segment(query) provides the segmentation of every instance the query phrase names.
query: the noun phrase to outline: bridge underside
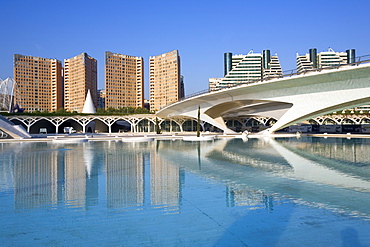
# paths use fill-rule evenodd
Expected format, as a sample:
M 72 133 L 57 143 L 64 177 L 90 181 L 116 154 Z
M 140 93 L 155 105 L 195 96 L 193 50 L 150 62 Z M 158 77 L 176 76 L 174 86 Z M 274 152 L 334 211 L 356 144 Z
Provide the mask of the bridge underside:
M 225 133 L 232 133 L 233 131 L 227 128 L 225 124 L 224 118 L 241 116 L 252 117 L 258 116 L 275 118 L 278 121 L 266 132 L 271 133 L 291 125 L 312 118 L 344 109 L 355 107 L 361 105 L 370 104 L 370 64 L 362 64 L 358 66 L 349 66 L 318 72 L 313 72 L 288 78 L 273 79 L 269 81 L 240 86 L 209 93 L 184 100 L 173 104 L 161 110 L 156 114 L 160 117 L 186 116 L 196 118 L 198 113 L 198 106 L 200 106 L 201 116 L 201 120 L 205 121 L 225 131 Z

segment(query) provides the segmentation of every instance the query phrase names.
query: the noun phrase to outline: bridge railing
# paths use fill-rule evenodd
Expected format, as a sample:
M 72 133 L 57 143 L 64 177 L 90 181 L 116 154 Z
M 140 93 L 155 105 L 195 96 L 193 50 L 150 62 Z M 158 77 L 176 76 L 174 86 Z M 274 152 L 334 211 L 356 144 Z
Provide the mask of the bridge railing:
M 273 79 L 291 77 L 296 75 L 300 75 L 305 74 L 311 72 L 319 72 L 324 70 L 333 69 L 337 69 L 341 67 L 352 66 L 357 66 L 364 63 L 370 63 L 370 55 L 366 55 L 357 57 L 356 58 L 354 63 L 344 64 L 340 64 L 333 66 L 311 69 L 299 72 L 298 71 L 297 69 L 294 69 L 283 71 L 281 75 L 266 77 L 260 80 L 249 81 L 241 82 L 230 83 L 226 85 L 221 88 L 219 88 L 212 90 L 207 89 L 193 93 L 188 95 L 183 98 L 181 98 L 177 101 L 182 101 L 190 98 L 208 93 L 236 87 L 244 85 L 252 84 L 256 84 L 256 83 L 268 81 Z

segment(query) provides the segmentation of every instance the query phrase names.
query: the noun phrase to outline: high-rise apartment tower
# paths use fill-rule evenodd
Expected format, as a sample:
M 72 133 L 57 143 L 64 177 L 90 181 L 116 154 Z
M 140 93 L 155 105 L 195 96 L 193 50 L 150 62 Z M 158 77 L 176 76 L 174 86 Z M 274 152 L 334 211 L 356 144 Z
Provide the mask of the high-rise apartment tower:
M 69 59 L 64 59 L 64 98 L 65 102 L 64 106 L 67 111 L 71 111 L 82 112 L 84 104 L 88 90 L 90 91 L 93 101 L 95 108 L 97 108 L 98 99 L 97 90 L 97 60 L 91 57 L 86 53 L 81 53 L 81 54 Z
M 98 91 L 98 108 L 100 108 L 104 109 L 105 107 L 105 101 L 106 95 L 105 91 L 106 93 L 105 89 L 101 89 L 99 90 Z
M 156 56 L 151 56 L 150 59 L 150 109 L 155 111 L 160 109 L 162 107 L 170 104 L 175 102 L 184 97 L 184 90 L 183 81 L 180 72 L 180 58 L 179 54 L 177 50 L 173 50 L 173 51 Z
M 15 54 L 14 57 L 14 79 L 18 85 L 16 94 L 21 98 L 16 99 L 19 106 L 29 112 L 36 111 L 49 111 L 47 112 L 55 111 L 63 107 L 63 90 L 62 65 L 60 60 L 45 58 Z
M 105 108 L 107 109 L 111 107 L 115 108 L 124 107 L 144 107 L 144 82 L 143 59 L 142 57 L 138 57 L 109 52 L 105 52 Z

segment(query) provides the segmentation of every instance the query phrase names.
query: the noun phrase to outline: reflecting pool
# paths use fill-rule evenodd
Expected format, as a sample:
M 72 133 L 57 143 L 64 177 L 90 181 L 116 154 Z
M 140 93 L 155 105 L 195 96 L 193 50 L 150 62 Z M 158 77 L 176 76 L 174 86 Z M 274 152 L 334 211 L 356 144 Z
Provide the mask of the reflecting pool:
M 0 143 L 0 208 L 1 222 L 0 241 L 3 246 L 370 246 L 370 139 L 325 138 L 303 137 L 304 138 L 222 139 L 205 142 L 185 142 L 181 140 L 164 140 L 141 143 L 128 143 L 117 141 L 93 141 L 74 144 L 70 143 L 60 144 L 44 142 Z

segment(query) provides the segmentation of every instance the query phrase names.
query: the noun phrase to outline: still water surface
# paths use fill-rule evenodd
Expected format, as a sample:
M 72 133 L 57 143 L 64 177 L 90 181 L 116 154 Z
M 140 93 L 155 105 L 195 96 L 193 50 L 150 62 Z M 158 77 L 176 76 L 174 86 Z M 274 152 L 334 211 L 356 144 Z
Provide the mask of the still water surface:
M 370 139 L 320 138 L 307 137 L 302 139 L 290 138 L 264 139 L 222 139 L 209 142 L 186 142 L 179 140 L 164 140 L 145 143 L 127 143 L 111 141 L 92 142 L 76 144 L 57 144 L 42 142 L 0 143 L 0 213 L 1 219 L 0 242 L 4 246 L 370 246 Z

